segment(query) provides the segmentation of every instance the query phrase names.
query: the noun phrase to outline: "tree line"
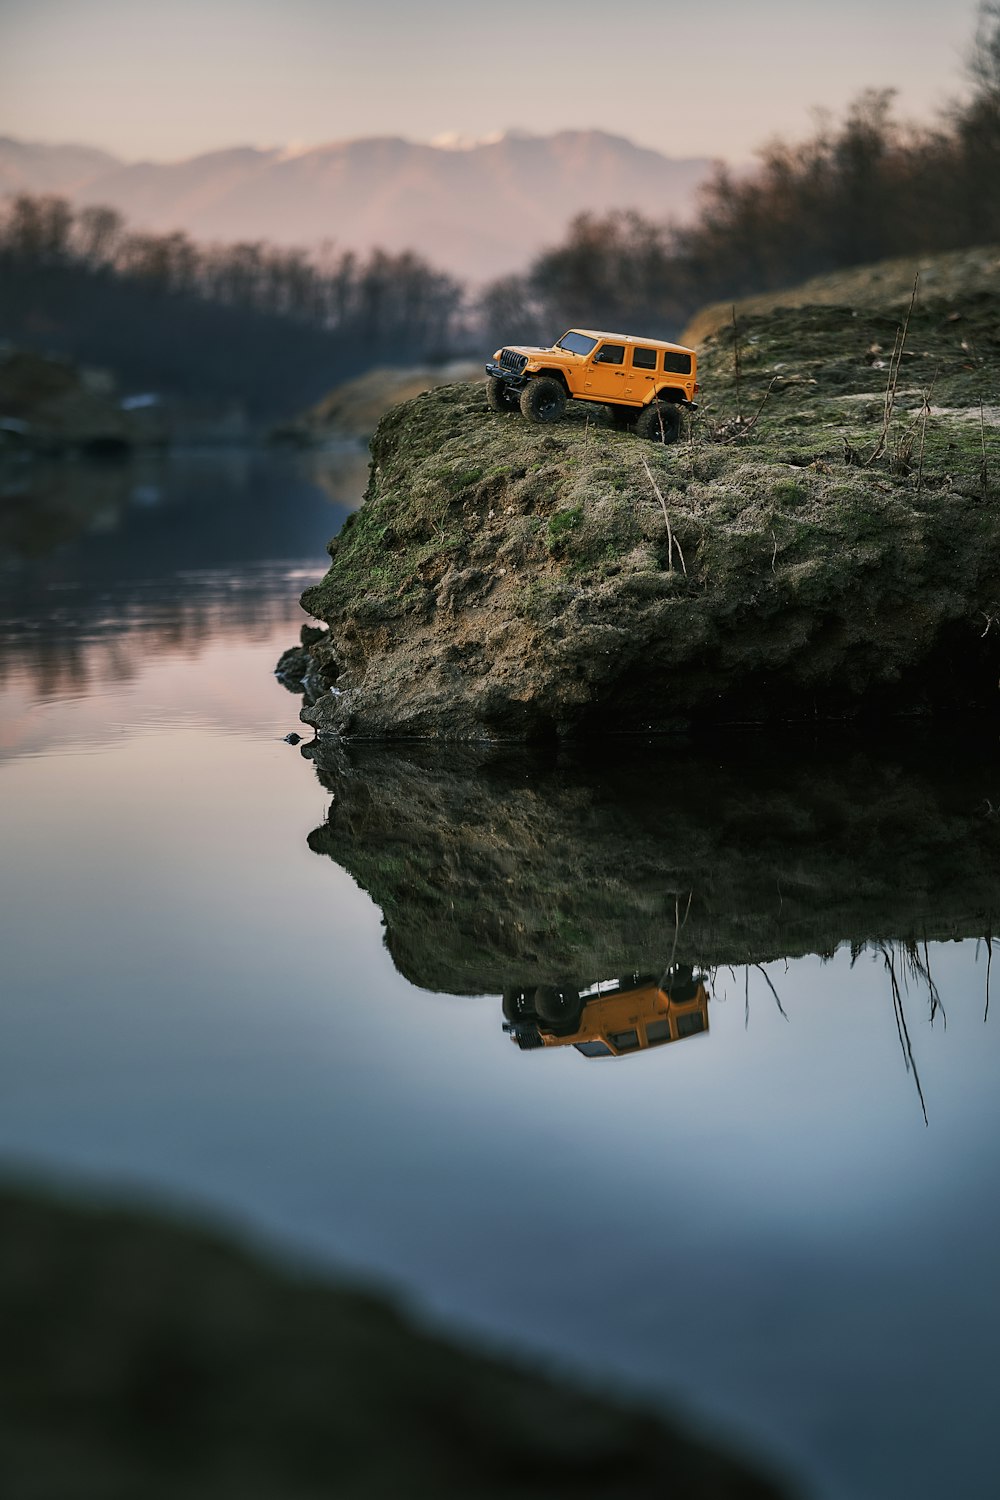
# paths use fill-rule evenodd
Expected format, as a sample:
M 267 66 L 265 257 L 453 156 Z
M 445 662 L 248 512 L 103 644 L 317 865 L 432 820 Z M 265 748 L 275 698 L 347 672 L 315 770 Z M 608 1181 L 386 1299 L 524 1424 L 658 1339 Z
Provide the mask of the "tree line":
M 131 230 L 117 211 L 104 207 L 74 208 L 60 196 L 23 194 L 10 199 L 0 213 L 0 333 L 17 344 L 52 349 L 85 363 L 110 366 L 132 387 L 163 391 L 198 402 L 235 400 L 257 417 L 293 414 L 343 378 L 381 363 L 416 363 L 448 356 L 453 344 L 464 292 L 460 284 L 413 254 L 375 250 L 365 257 L 327 245 L 314 254 L 257 243 L 200 246 L 181 232 L 158 234 Z
M 903 125 L 894 115 L 892 90 L 867 91 L 839 122 L 827 119 L 803 143 L 774 142 L 763 150 L 756 170 L 740 175 L 720 165 L 705 188 L 694 221 L 678 227 L 631 212 L 576 217 L 562 243 L 539 255 L 524 272 L 497 280 L 475 294 L 413 253 L 359 255 L 328 244 L 314 253 L 256 243 L 201 246 L 182 233 L 139 233 L 108 207 L 73 208 L 59 197 L 20 195 L 0 209 L 0 336 L 113 368 L 127 384 L 199 400 L 236 400 L 257 418 L 295 414 L 341 380 L 379 364 L 425 363 L 510 342 L 548 343 L 573 324 L 640 330 L 652 336 L 677 337 L 699 306 L 794 285 L 810 276 L 887 257 L 1000 242 L 1000 0 L 982 0 L 966 95 L 930 126 Z
M 796 145 L 777 140 L 762 151 L 756 171 L 741 176 L 721 165 L 703 190 L 698 213 L 691 223 L 672 227 L 635 213 L 583 214 L 574 220 L 564 241 L 536 259 L 523 275 L 505 278 L 486 289 L 481 305 L 484 324 L 498 340 L 548 341 L 551 330 L 582 322 L 607 328 L 640 328 L 652 335 L 676 337 L 693 314 L 706 303 L 793 286 L 811 276 L 898 255 L 943 251 L 1000 242 L 1000 0 L 981 4 L 966 96 L 930 127 L 907 126 L 894 118 L 892 90 L 870 90 L 861 95 L 838 123 L 824 118 L 810 138 Z

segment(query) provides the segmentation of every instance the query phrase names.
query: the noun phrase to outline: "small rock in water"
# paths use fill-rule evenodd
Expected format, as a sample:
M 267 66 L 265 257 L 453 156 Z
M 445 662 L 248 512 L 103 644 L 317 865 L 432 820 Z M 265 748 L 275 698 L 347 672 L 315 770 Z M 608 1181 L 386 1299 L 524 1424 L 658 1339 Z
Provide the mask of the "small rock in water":
M 284 738 L 284 742 L 294 745 L 299 744 L 302 740 L 302 736 L 295 732 L 289 732 Z

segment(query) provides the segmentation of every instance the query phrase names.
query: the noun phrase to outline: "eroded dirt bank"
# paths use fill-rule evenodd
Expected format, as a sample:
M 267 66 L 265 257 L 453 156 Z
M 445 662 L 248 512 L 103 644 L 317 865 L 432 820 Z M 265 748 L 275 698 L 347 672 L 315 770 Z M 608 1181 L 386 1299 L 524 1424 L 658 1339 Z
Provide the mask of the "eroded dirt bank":
M 893 345 L 903 312 L 833 306 L 777 309 L 712 336 L 703 352 L 700 377 L 706 404 L 681 442 L 664 449 L 599 424 L 600 409 L 575 407 L 559 425 L 542 427 L 486 411 L 481 386 L 444 387 L 392 410 L 377 429 L 366 501 L 331 544 L 331 570 L 302 600 L 327 631 L 310 646 L 311 701 L 302 716 L 323 735 L 525 740 L 678 729 L 701 723 L 892 714 L 996 702 L 1000 662 L 1000 446 L 996 425 L 1000 323 L 994 299 L 972 296 L 916 304 L 893 378 Z M 892 383 L 893 411 L 885 423 L 885 392 Z

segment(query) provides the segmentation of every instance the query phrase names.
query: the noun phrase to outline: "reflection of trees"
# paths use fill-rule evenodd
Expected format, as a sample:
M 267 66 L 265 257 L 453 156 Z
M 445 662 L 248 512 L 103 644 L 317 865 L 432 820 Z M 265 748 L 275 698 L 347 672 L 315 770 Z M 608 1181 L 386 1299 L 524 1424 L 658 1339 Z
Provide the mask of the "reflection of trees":
M 0 681 L 22 673 L 41 696 L 77 691 L 87 682 L 128 680 L 149 656 L 175 650 L 193 655 L 215 636 L 259 640 L 284 623 L 293 637 L 302 619 L 297 601 L 304 585 L 318 577 L 323 546 L 361 495 L 363 454 L 291 456 L 263 452 L 227 450 L 130 464 L 38 463 L 0 473 Z
M 1000 901 L 1000 826 L 983 810 L 997 803 L 995 767 L 972 756 L 956 768 L 953 748 L 921 743 L 884 755 L 748 741 L 721 764 L 691 752 L 614 752 L 615 765 L 449 749 L 323 751 L 317 769 L 333 796 L 327 821 L 310 836 L 310 847 L 342 864 L 384 910 L 388 946 L 399 969 L 418 986 L 458 993 L 500 992 L 509 983 L 563 985 L 631 971 L 658 972 L 667 955 L 708 967 L 764 965 L 778 956 L 831 955 L 841 944 L 914 943 L 984 934 Z
M 70 602 L 28 631 L 0 635 L 0 685 L 14 677 L 26 677 L 38 698 L 77 694 L 93 683 L 125 683 L 138 675 L 149 658 L 173 653 L 193 656 L 217 639 L 264 640 L 281 624 L 295 632 L 302 618 L 297 599 L 305 580 L 302 569 L 283 568 L 248 570 L 238 575 L 219 572 L 123 591 L 100 611 L 86 601 L 77 615 Z M 304 570 L 309 580 L 319 576 L 321 569 Z
M 0 467 L 0 557 L 25 562 L 50 554 L 89 530 L 116 527 L 128 502 L 131 476 L 127 466 L 117 464 L 33 465 Z

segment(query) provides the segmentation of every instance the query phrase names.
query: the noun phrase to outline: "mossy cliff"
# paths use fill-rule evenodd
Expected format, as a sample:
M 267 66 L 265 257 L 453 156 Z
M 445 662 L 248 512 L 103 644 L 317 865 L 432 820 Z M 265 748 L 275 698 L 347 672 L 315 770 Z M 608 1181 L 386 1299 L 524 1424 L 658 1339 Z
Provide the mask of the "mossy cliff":
M 920 710 L 995 701 L 1000 667 L 1000 374 L 1000 316 L 994 298 L 918 302 L 894 379 L 893 345 L 906 308 L 805 307 L 773 310 L 710 337 L 699 370 L 705 405 L 678 443 L 664 449 L 604 425 L 601 409 L 572 406 L 561 423 L 546 427 L 487 412 L 482 386 L 443 387 L 389 411 L 373 437 L 371 478 L 364 503 L 330 546 L 332 567 L 302 603 L 329 631 L 311 646 L 309 722 L 324 736 L 526 739 L 684 728 L 707 719 L 750 722 Z M 895 388 L 891 421 L 883 422 L 889 383 Z

